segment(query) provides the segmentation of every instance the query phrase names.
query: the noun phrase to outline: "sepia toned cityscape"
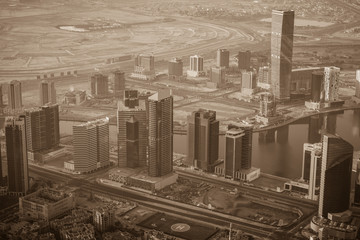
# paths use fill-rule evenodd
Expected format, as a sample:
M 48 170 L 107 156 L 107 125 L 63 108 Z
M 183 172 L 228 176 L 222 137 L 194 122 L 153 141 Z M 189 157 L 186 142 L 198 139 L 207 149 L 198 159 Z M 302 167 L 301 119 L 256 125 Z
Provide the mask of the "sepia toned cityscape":
M 241 0 L 134 0 L 130 1 L 118 0 L 2 0 L 0 7 L 0 239 L 33 240 L 249 240 L 360 239 L 360 0 Z

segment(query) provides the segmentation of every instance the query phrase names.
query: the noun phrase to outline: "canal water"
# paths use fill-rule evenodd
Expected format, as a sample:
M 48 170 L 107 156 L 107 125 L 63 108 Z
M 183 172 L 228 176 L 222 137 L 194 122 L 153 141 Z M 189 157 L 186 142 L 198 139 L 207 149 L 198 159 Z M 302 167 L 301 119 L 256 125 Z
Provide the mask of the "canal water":
M 354 150 L 360 151 L 360 109 L 348 110 L 312 116 L 301 119 L 288 125 L 270 130 L 253 133 L 252 146 L 252 166 L 260 168 L 262 172 L 288 178 L 299 178 L 301 175 L 303 143 L 311 143 L 320 142 L 321 132 L 336 133 L 354 146 Z M 185 154 L 187 153 L 187 136 L 174 134 L 174 152 Z M 80 123 L 76 121 L 60 121 L 60 130 L 62 135 L 72 135 L 72 126 Z M 220 158 L 224 158 L 224 151 L 225 143 L 224 135 L 221 135 L 219 141 L 219 148 Z M 110 125 L 110 141 L 116 143 L 116 125 Z M 0 118 L 0 126 L 4 127 L 4 120 Z
M 301 174 L 303 151 L 303 143 L 311 143 L 320 142 L 321 132 L 336 133 L 354 146 L 354 150 L 360 150 L 360 109 L 355 110 L 348 110 L 313 116 L 304 118 L 285 126 L 266 131 L 253 133 L 252 146 L 252 166 L 260 168 L 262 172 L 288 178 L 299 178 Z M 186 154 L 187 150 L 187 135 L 174 135 L 174 151 L 180 153 Z M 224 136 L 222 135 L 219 140 L 219 146 L 220 158 L 224 158 Z

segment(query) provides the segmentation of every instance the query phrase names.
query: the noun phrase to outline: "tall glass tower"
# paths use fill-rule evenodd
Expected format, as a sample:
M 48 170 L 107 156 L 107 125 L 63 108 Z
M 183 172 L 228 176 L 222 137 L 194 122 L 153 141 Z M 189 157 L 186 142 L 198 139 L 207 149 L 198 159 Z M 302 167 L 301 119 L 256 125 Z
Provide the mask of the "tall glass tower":
M 278 100 L 285 100 L 290 98 L 290 86 L 292 66 L 293 43 L 294 23 L 294 10 L 286 11 L 272 10 L 272 19 L 271 42 L 271 85 L 273 93 Z

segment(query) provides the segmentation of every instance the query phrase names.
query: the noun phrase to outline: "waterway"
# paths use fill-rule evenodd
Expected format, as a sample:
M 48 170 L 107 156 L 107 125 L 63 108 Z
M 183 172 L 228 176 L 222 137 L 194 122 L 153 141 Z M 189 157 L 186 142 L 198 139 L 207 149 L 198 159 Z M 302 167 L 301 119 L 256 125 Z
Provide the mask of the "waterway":
M 252 144 L 252 166 L 260 168 L 262 172 L 292 179 L 299 178 L 301 174 L 303 151 L 303 143 L 311 143 L 320 142 L 321 132 L 336 133 L 353 145 L 355 151 L 360 151 L 360 109 L 354 110 L 348 110 L 317 115 L 300 119 L 287 125 L 269 130 L 253 133 Z M 174 152 L 183 154 L 187 154 L 187 136 L 174 134 Z M 62 135 L 72 135 L 72 126 L 81 123 L 77 121 L 60 121 L 60 130 Z M 219 157 L 223 159 L 225 143 L 224 135 L 219 136 Z M 117 134 L 116 125 L 110 125 L 110 141 L 116 144 Z M 3 126 L 4 120 L 0 118 L 0 126 Z M 7 167 L 3 166 L 4 175 Z
M 303 143 L 311 143 L 320 142 L 321 132 L 335 133 L 339 135 L 354 146 L 354 150 L 360 150 L 360 109 L 355 109 L 322 114 L 303 118 L 284 126 L 265 131 L 253 133 L 252 144 L 252 163 L 254 167 L 260 168 L 262 172 L 288 178 L 299 178 L 301 174 L 303 151 Z M 187 136 L 174 134 L 174 152 L 178 153 L 187 154 Z M 60 127 L 62 134 L 72 134 L 72 126 L 79 122 L 60 121 Z M 222 134 L 219 139 L 219 148 L 220 158 L 224 158 L 224 150 L 225 144 L 224 137 Z M 110 141 L 116 143 L 116 126 L 110 125 Z
M 355 109 L 317 115 L 300 119 L 288 125 L 276 128 L 270 130 L 253 133 L 252 144 L 252 166 L 260 168 L 262 172 L 292 179 L 299 178 L 302 170 L 303 146 L 304 143 L 311 143 L 320 142 L 321 138 L 321 133 L 335 133 L 339 135 L 354 146 L 355 151 L 360 150 L 360 109 Z M 186 154 L 187 150 L 187 135 L 174 135 L 174 151 L 180 153 Z M 224 159 L 224 149 L 225 145 L 224 136 L 220 136 L 219 143 L 219 157 Z

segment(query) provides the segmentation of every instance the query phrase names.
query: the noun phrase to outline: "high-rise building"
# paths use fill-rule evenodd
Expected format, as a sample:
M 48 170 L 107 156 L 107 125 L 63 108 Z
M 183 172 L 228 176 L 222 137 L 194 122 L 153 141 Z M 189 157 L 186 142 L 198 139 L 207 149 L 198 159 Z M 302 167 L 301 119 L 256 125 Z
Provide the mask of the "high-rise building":
M 149 104 L 149 151 L 148 172 L 149 176 L 154 177 L 158 177 L 166 175 L 173 171 L 173 98 L 171 94 L 171 90 L 167 89 L 163 89 L 148 98 Z
M 228 68 L 229 66 L 229 61 L 230 55 L 228 50 L 226 49 L 218 49 L 217 51 L 216 66 L 219 67 L 223 67 Z
M 6 150 L 7 154 L 8 176 L 8 192 L 12 194 L 24 195 L 28 192 L 29 188 L 28 163 L 27 155 L 26 136 L 26 127 L 25 116 L 20 116 L 18 117 L 12 117 L 6 118 L 5 123 Z
M 134 73 L 131 74 L 131 77 L 134 78 L 144 80 L 152 80 L 156 78 L 155 67 L 155 60 L 153 55 L 141 54 L 140 54 L 135 57 L 134 69 Z
M 270 67 L 268 66 L 261 66 L 263 67 L 259 67 L 258 76 L 258 83 L 261 83 L 270 84 L 271 76 Z
M 256 80 L 256 75 L 251 71 L 245 71 L 247 72 L 242 72 L 241 76 L 242 76 L 241 88 L 244 89 L 242 88 L 248 89 L 252 89 L 256 88 L 257 85 Z
M 43 80 L 40 84 L 40 106 L 42 106 L 49 103 L 54 104 L 56 104 L 56 92 L 55 85 L 54 81 Z
M 115 213 L 117 206 L 113 204 L 109 204 L 107 205 L 98 207 L 94 209 L 93 210 L 93 222 L 95 226 L 98 231 L 103 232 L 107 231 L 112 227 L 114 226 L 115 222 Z
M 122 98 L 124 93 L 125 87 L 125 73 L 123 71 L 117 70 L 114 73 L 114 93 L 115 97 L 120 98 Z
M 213 67 L 211 68 L 210 77 L 210 81 L 216 84 L 217 87 L 219 87 L 225 84 L 225 67 Z
M 269 93 L 262 93 L 260 96 L 260 106 L 259 115 L 263 116 L 264 117 L 272 117 L 276 116 L 276 100 L 273 94 Z
M 320 217 L 328 218 L 328 213 L 340 213 L 349 209 L 350 200 L 351 182 L 353 151 L 353 147 L 351 144 L 339 137 L 331 134 L 324 134 L 322 141 L 322 149 L 321 172 L 320 185 L 319 208 L 318 213 Z
M 337 114 L 333 112 L 328 113 L 324 114 L 322 118 L 323 122 L 321 126 L 322 126 L 321 133 L 322 134 L 328 133 L 332 134 L 336 134 L 337 132 L 336 127 L 337 129 Z
M 242 174 L 240 173 L 244 170 L 248 170 L 252 168 L 252 134 L 253 127 L 245 125 L 243 126 L 230 128 L 226 133 L 225 152 L 225 160 L 224 165 L 225 173 L 225 177 L 230 177 L 233 179 L 239 179 L 243 180 Z
M 22 89 L 21 82 L 17 81 L 18 80 L 14 80 L 10 82 L 8 92 L 8 104 L 9 108 L 13 110 L 16 109 L 21 109 L 23 105 L 22 104 Z
M 313 200 L 317 200 L 319 193 L 320 182 L 321 166 L 321 143 L 317 143 L 313 144 L 305 143 L 303 149 L 302 175 L 302 179 L 309 184 L 308 193 L 308 198 Z
M 269 90 L 271 87 L 271 71 L 269 66 L 260 66 L 259 69 L 257 77 L 257 87 L 258 87 Z
M 356 70 L 356 77 L 355 86 L 356 90 L 355 95 L 357 98 L 360 98 L 360 69 L 358 70 Z
M 190 165 L 208 172 L 214 172 L 214 163 L 218 160 L 219 154 L 219 122 L 216 118 L 216 112 L 211 110 L 199 109 L 198 111 L 194 111 L 188 118 L 188 128 L 187 132 L 188 138 L 188 162 Z
M 321 135 L 320 130 L 322 127 L 323 121 L 323 117 L 319 115 L 314 115 L 309 118 L 308 138 L 308 143 L 317 143 L 321 141 Z
M 3 107 L 4 103 L 3 102 L 3 86 L 4 85 L 0 84 L 0 107 Z
M 3 171 L 2 163 L 1 148 L 1 143 L 0 146 L 0 187 L 3 187 L 5 182 L 4 180 Z
M 31 152 L 35 152 L 50 149 L 55 147 L 59 145 L 60 140 L 59 123 L 59 106 L 55 104 L 56 105 L 46 105 L 41 107 L 30 109 L 25 110 L 26 120 L 26 124 L 27 146 L 27 150 Z
M 139 54 L 135 59 L 135 72 L 138 73 L 145 74 L 154 73 L 155 71 L 155 64 L 154 60 L 155 60 L 153 55 L 141 54 Z
M 325 95 L 324 97 L 325 101 L 330 102 L 336 101 L 339 99 L 338 94 L 340 82 L 339 77 L 340 72 L 340 68 L 336 67 L 325 67 L 324 70 L 324 91 Z
M 91 94 L 96 96 L 107 95 L 108 93 L 108 77 L 100 73 L 96 73 L 91 76 Z
M 200 76 L 204 74 L 203 63 L 203 57 L 196 55 L 192 56 L 190 56 L 190 68 L 187 72 L 187 75 L 192 77 L 196 77 Z
M 239 51 L 237 58 L 238 60 L 238 68 L 242 70 L 250 70 L 251 51 L 247 50 L 248 51 Z
M 147 154 L 148 133 L 147 128 L 146 103 L 145 100 L 139 100 L 138 94 L 138 90 L 125 90 L 124 101 L 118 102 L 117 121 L 118 153 L 118 167 L 135 167 L 146 166 Z
M 73 130 L 74 160 L 74 172 L 84 173 L 91 172 L 99 168 L 109 165 L 109 122 L 108 118 L 105 118 L 73 126 Z
M 183 64 L 182 59 L 178 58 L 174 58 L 168 62 L 168 73 L 169 79 L 174 80 L 182 80 L 180 79 L 183 75 Z
M 318 102 L 322 101 L 324 96 L 322 95 L 324 94 L 323 92 L 324 86 L 323 88 L 324 80 L 324 73 L 322 72 L 317 71 L 312 73 L 311 88 L 311 100 L 314 102 Z
M 356 162 L 356 167 L 357 165 L 356 171 L 355 186 L 354 203 L 356 205 L 360 205 L 360 160 L 359 158 Z
M 290 87 L 292 67 L 293 42 L 294 26 L 294 11 L 286 11 L 272 10 L 272 19 L 271 42 L 271 86 L 276 99 L 285 100 L 290 98 Z

